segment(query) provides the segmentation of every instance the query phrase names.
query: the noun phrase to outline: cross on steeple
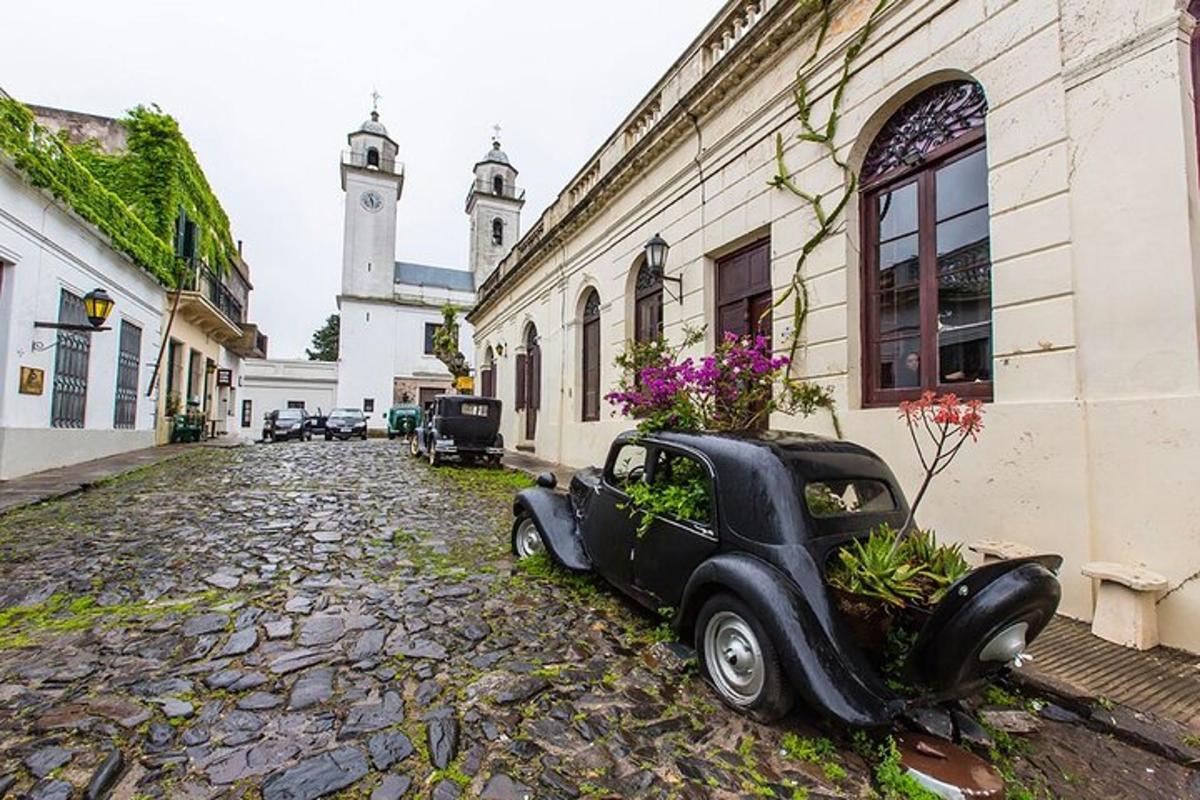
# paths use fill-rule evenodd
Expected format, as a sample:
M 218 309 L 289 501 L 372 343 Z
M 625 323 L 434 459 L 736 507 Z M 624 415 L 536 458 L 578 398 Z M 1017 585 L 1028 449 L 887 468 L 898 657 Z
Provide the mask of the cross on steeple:
M 372 112 L 377 114 L 378 110 L 378 100 L 383 96 L 378 93 L 377 89 L 373 88 L 371 95 L 372 101 Z
M 500 123 L 496 123 L 493 127 L 494 134 L 493 141 L 498 142 L 500 138 L 501 128 Z

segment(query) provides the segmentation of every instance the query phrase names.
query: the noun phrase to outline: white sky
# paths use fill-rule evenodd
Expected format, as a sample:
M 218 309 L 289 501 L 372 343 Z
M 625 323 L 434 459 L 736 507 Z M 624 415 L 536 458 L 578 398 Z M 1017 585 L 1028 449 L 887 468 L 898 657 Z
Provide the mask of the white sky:
M 250 317 L 270 336 L 270 356 L 301 357 L 314 329 L 333 311 L 340 282 L 343 195 L 339 186 L 338 159 L 348 133 L 368 117 L 373 86 L 381 93 L 380 111 L 408 172 L 399 208 L 397 255 L 403 260 L 466 268 L 468 221 L 462 206 L 474 164 L 489 149 L 492 124 L 503 125 L 502 141 L 528 194 L 521 225 L 526 229 L 719 9 L 723 0 L 559 0 L 449 0 L 445 2 L 230 2 L 182 3 L 163 0 L 67 0 L 51 3 L 4 3 L 0 86 L 22 101 L 112 116 L 139 103 L 155 102 L 178 119 L 245 248 L 254 286 Z

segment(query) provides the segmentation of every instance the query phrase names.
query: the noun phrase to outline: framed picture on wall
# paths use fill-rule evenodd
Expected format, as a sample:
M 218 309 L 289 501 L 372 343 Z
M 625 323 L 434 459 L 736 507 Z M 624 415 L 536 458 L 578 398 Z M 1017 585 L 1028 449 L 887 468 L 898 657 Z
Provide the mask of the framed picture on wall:
M 36 395 L 42 395 L 44 391 L 44 369 L 21 366 L 20 371 L 19 392 L 23 394 Z

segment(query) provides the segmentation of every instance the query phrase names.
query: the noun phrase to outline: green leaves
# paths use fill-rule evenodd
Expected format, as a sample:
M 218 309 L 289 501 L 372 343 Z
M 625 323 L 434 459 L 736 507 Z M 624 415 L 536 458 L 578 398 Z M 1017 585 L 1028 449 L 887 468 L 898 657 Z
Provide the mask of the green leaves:
M 174 252 L 175 220 L 181 208 L 197 226 L 197 255 L 218 273 L 226 273 L 237 257 L 227 216 L 212 191 L 176 121 L 156 107 L 137 106 L 121 121 L 126 131 L 126 152 L 105 154 L 95 142 L 73 143 L 40 127 L 26 107 L 14 100 L 0 97 L 0 151 L 9 156 L 34 187 L 45 188 L 106 235 L 117 248 L 171 289 L 183 278 Z
M 932 531 L 917 531 L 903 540 L 899 548 L 893 548 L 898 533 L 886 523 L 877 528 L 865 539 L 855 539 L 837 552 L 839 562 L 830 570 L 827 580 L 830 585 L 849 593 L 875 599 L 896 608 L 914 605 L 928 607 L 940 601 L 949 587 L 970 570 L 962 556 L 960 545 L 939 545 Z

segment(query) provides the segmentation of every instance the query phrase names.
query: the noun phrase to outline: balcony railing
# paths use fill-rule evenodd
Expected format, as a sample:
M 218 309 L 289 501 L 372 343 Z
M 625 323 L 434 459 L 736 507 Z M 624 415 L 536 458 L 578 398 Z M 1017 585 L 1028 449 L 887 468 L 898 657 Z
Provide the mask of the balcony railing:
M 485 180 L 477 180 L 469 189 L 467 195 L 467 202 L 474 193 L 520 201 L 524 199 L 525 191 L 513 185 L 505 184 L 498 193 L 493 182 Z
M 221 314 L 234 323 L 244 322 L 243 307 L 234 294 L 215 272 L 202 261 L 193 260 L 189 279 L 182 289 L 197 292 L 207 299 Z
M 342 165 L 400 175 L 404 174 L 404 167 L 403 163 L 392 158 L 388 158 L 380 154 L 373 163 L 370 159 L 368 153 L 352 151 L 342 151 Z

